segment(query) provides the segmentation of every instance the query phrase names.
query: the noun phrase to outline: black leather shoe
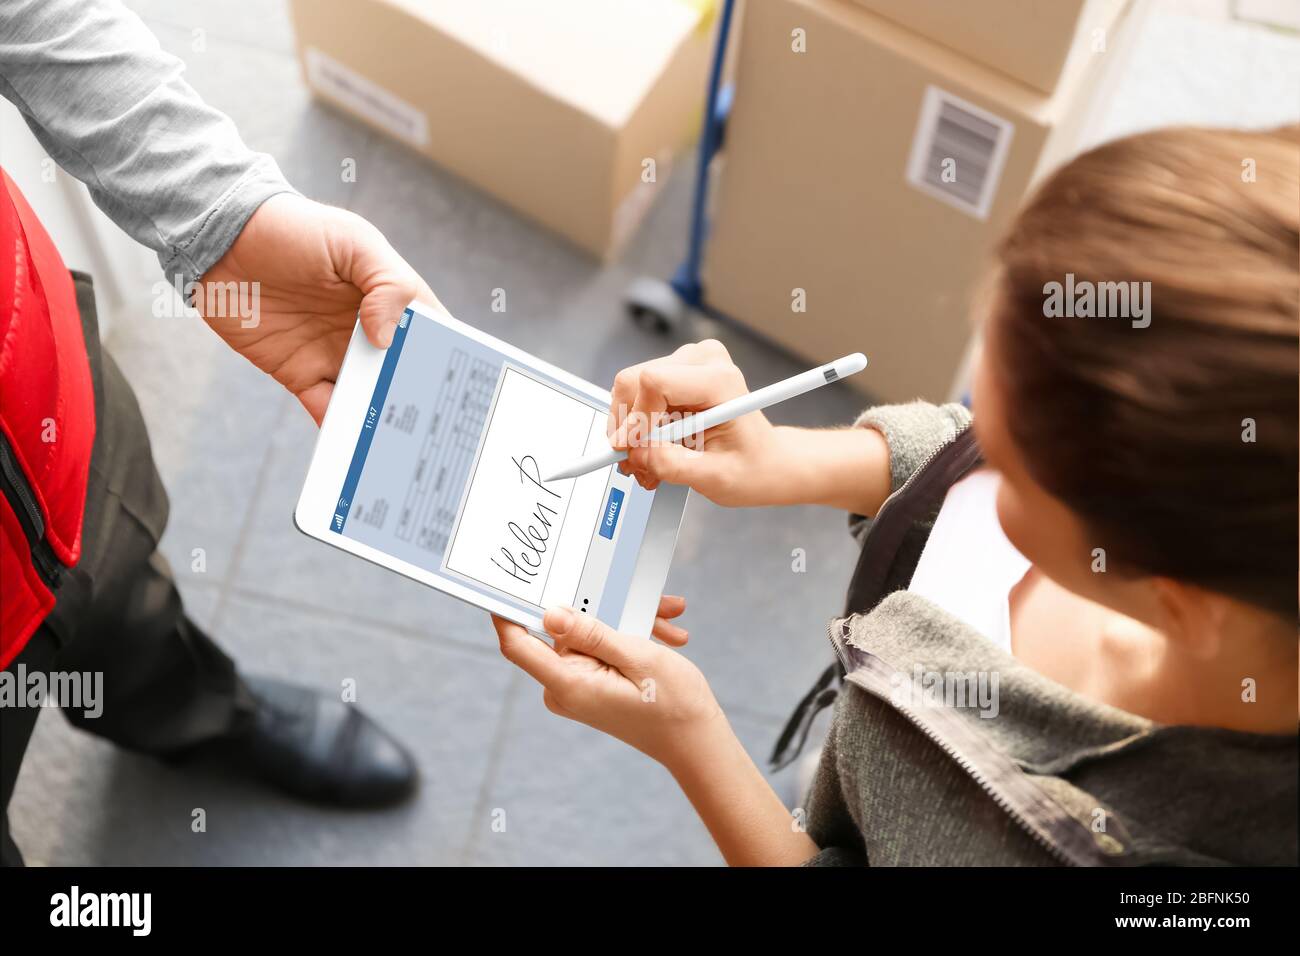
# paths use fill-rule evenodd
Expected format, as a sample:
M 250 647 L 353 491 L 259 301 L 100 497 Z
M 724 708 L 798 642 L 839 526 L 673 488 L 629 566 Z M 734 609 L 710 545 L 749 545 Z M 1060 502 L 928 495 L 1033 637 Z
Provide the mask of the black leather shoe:
M 260 776 L 290 794 L 315 803 L 351 807 L 374 807 L 396 803 L 410 796 L 416 788 L 419 773 L 409 752 L 392 736 L 352 704 L 279 680 L 244 676 L 244 681 L 257 705 L 250 728 L 225 744 L 247 759 Z

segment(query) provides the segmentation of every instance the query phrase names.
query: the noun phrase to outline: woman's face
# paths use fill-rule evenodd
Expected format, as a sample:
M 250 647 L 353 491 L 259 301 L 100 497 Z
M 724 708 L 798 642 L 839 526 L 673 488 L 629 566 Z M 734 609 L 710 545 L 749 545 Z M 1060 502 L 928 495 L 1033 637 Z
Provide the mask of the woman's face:
M 987 465 L 999 473 L 1000 483 L 997 498 L 998 519 L 1009 541 L 1038 569 L 1061 586 L 1081 596 L 1124 612 L 1133 611 L 1118 585 L 1122 579 L 1111 570 L 1110 575 L 1094 569 L 1106 567 L 1094 551 L 1102 545 L 1091 538 L 1083 522 L 1031 478 L 1019 449 L 1015 445 L 1006 423 L 1016 410 L 1005 406 L 994 354 L 995 342 L 986 340 L 975 365 L 973 387 L 974 428 Z M 1062 427 L 1077 427 L 1075 423 L 1062 423 Z

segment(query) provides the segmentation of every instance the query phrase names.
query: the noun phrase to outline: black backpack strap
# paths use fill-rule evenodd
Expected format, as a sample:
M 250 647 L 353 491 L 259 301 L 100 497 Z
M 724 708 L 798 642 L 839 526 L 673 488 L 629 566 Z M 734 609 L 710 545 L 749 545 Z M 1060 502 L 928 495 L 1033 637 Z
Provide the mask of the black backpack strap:
M 942 500 L 950 487 L 981 463 L 982 457 L 972 428 L 968 427 L 943 447 L 884 503 L 875 519 L 863 545 L 850 587 L 845 614 L 866 613 L 874 609 L 889 593 L 890 572 L 908 532 Z M 795 760 L 802 750 L 817 715 L 835 701 L 845 670 L 837 657 L 795 708 L 780 734 L 768 762 L 775 769 L 781 769 Z
M 834 701 L 838 693 L 836 685 L 844 674 L 838 659 L 821 674 L 812 688 L 798 704 L 779 735 L 769 760 L 772 769 L 782 769 L 799 756 L 805 744 L 816 716 Z
M 871 612 L 890 592 L 891 574 L 904 541 L 917 522 L 927 517 L 942 501 L 951 487 L 981 462 L 982 458 L 973 429 L 968 426 L 951 441 L 942 447 L 893 494 L 885 501 L 872 524 L 855 569 L 846 603 L 845 616 Z

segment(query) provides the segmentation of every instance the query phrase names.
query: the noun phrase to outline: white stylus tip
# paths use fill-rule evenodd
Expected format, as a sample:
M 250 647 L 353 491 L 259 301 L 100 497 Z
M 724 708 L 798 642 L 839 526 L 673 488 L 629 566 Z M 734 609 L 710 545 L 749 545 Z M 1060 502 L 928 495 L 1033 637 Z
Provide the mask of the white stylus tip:
M 841 362 L 838 369 L 841 377 L 854 374 L 866 368 L 868 361 L 865 355 L 861 352 L 857 352 L 845 357 Z

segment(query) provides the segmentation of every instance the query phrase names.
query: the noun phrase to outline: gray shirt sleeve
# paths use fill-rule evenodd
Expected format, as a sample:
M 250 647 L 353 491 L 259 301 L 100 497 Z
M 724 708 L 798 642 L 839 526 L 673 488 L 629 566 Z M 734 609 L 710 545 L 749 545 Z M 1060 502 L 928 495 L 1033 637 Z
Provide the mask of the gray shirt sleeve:
M 960 404 L 935 405 L 922 401 L 915 401 L 911 403 L 873 407 L 862 413 L 854 424 L 858 427 L 873 427 L 882 433 L 890 450 L 891 494 L 925 463 L 927 458 L 969 424 L 972 418 L 970 411 Z M 870 527 L 872 519 L 862 515 L 850 514 L 848 521 L 851 534 L 861 543 Z
M 196 280 L 225 253 L 255 210 L 273 194 L 293 191 L 270 156 L 252 151 L 243 142 L 229 117 L 205 104 L 182 78 L 183 62 L 164 51 L 143 22 L 117 0 L 5 0 L 0 5 L 0 93 L 16 105 L 50 157 L 66 171 L 86 184 L 96 204 L 124 231 L 157 253 L 165 275 L 180 287 Z

